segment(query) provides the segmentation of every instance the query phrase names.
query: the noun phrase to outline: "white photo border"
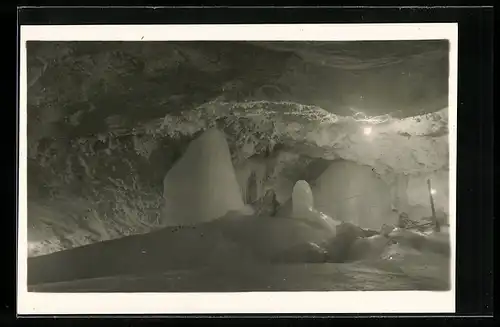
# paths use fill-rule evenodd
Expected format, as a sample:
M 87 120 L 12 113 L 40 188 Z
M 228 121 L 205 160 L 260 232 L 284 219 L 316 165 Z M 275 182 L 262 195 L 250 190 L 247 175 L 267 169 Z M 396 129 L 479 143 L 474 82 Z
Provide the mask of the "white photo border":
M 399 24 L 325 24 L 185 25 L 60 25 L 20 26 L 20 32 L 19 173 L 18 274 L 17 297 L 18 315 L 98 314 L 142 314 L 233 314 L 238 313 L 297 314 L 316 313 L 455 313 L 456 185 L 457 127 L 458 23 L 404 23 Z M 182 40 L 271 41 L 350 41 L 373 40 L 431 40 L 448 40 L 450 45 L 449 62 L 449 160 L 450 176 L 449 181 L 451 253 L 451 290 L 442 292 L 423 291 L 285 292 L 197 293 L 35 293 L 27 291 L 27 127 L 27 72 L 26 41 L 36 40 L 41 41 L 178 41 Z

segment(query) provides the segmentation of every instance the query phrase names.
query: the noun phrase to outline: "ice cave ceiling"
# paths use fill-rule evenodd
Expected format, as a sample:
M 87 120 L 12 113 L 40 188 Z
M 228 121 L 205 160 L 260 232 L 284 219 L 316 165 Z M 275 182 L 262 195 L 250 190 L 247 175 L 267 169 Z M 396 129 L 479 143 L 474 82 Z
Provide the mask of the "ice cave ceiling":
M 149 161 L 155 160 L 166 166 L 165 154 L 155 154 L 154 149 L 170 149 L 170 153 L 182 150 L 190 139 L 208 127 L 216 126 L 226 132 L 235 164 L 253 155 L 280 147 L 311 158 L 333 159 L 341 158 L 369 165 L 380 171 L 393 171 L 401 173 L 432 172 L 448 167 L 448 42 L 435 41 L 358 42 L 102 42 L 29 42 L 27 46 L 28 118 L 28 155 L 33 173 L 40 179 L 40 166 L 68 166 L 68 159 L 54 158 L 55 154 L 79 147 L 91 152 L 104 152 L 109 154 L 123 143 L 130 142 L 136 152 L 144 152 Z M 370 128 L 371 134 L 365 135 L 365 128 Z

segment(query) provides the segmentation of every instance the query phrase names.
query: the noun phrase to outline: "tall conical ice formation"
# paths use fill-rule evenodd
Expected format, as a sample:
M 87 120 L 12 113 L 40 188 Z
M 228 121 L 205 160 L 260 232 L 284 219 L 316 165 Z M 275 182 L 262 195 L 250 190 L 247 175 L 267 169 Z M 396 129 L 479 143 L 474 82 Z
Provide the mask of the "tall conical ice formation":
M 292 212 L 292 216 L 296 218 L 305 218 L 309 217 L 312 210 L 313 210 L 314 204 L 313 194 L 309 185 L 306 181 L 300 180 L 296 182 L 293 188 L 292 197 L 292 205 L 293 207 Z
M 229 211 L 238 211 L 244 209 L 244 205 L 232 163 L 228 145 L 223 133 L 215 129 L 206 130 L 200 137 L 191 142 L 183 156 L 166 175 L 164 179 L 164 206 L 162 210 L 162 220 L 167 225 L 190 225 L 213 220 L 223 216 Z

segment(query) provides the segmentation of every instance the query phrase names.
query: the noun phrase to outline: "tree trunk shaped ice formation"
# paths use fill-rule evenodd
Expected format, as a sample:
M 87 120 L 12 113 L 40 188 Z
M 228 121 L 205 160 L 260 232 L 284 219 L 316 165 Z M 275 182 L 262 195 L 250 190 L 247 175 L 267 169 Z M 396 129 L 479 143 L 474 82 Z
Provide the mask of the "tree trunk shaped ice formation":
M 372 171 L 371 167 L 359 165 L 353 162 L 345 161 L 334 161 L 329 167 L 316 181 L 313 190 L 314 200 L 316 209 L 336 219 L 347 222 L 353 223 L 363 228 L 379 230 L 383 224 L 394 224 L 396 218 L 391 209 L 392 203 L 392 197 L 389 185 L 379 178 L 376 173 Z
M 199 138 L 191 142 L 183 156 L 166 175 L 164 179 L 164 206 L 162 210 L 162 220 L 167 225 L 190 225 L 213 220 L 223 216 L 229 211 L 236 211 L 243 210 L 244 205 L 232 163 L 228 145 L 223 133 L 215 129 L 206 130 Z
M 244 162 L 235 167 L 235 172 L 237 180 L 240 186 L 240 191 L 242 195 L 242 198 L 246 204 L 251 204 L 265 195 L 264 183 L 267 172 L 268 159 L 263 159 L 249 158 Z

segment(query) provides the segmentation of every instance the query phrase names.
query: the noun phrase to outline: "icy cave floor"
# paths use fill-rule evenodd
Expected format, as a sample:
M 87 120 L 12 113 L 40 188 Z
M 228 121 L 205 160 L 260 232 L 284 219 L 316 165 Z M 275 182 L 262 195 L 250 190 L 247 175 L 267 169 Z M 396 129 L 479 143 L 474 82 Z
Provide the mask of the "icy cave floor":
M 450 259 L 448 254 L 426 247 L 416 249 L 407 243 L 390 244 L 376 254 L 346 263 L 311 262 L 312 254 L 303 254 L 287 262 L 267 261 L 261 256 L 257 258 L 246 250 L 242 243 L 233 241 L 219 234 L 221 225 L 207 224 L 199 228 L 183 231 L 173 234 L 171 229 L 104 242 L 28 259 L 28 291 L 33 292 L 252 292 L 279 291 L 389 291 L 406 290 L 445 291 L 450 289 Z M 447 238 L 447 233 L 440 233 L 439 237 Z M 260 235 L 254 235 L 257 241 Z M 279 238 L 278 234 L 270 238 Z
M 278 291 L 443 291 L 449 290 L 449 266 L 444 262 L 437 262 L 431 259 L 422 260 L 413 258 L 397 264 L 386 261 L 347 263 L 262 264 L 240 265 L 233 267 L 209 267 L 202 269 L 172 271 L 153 274 L 116 276 L 37 285 L 27 287 L 30 292 L 189 292 L 255 292 Z

